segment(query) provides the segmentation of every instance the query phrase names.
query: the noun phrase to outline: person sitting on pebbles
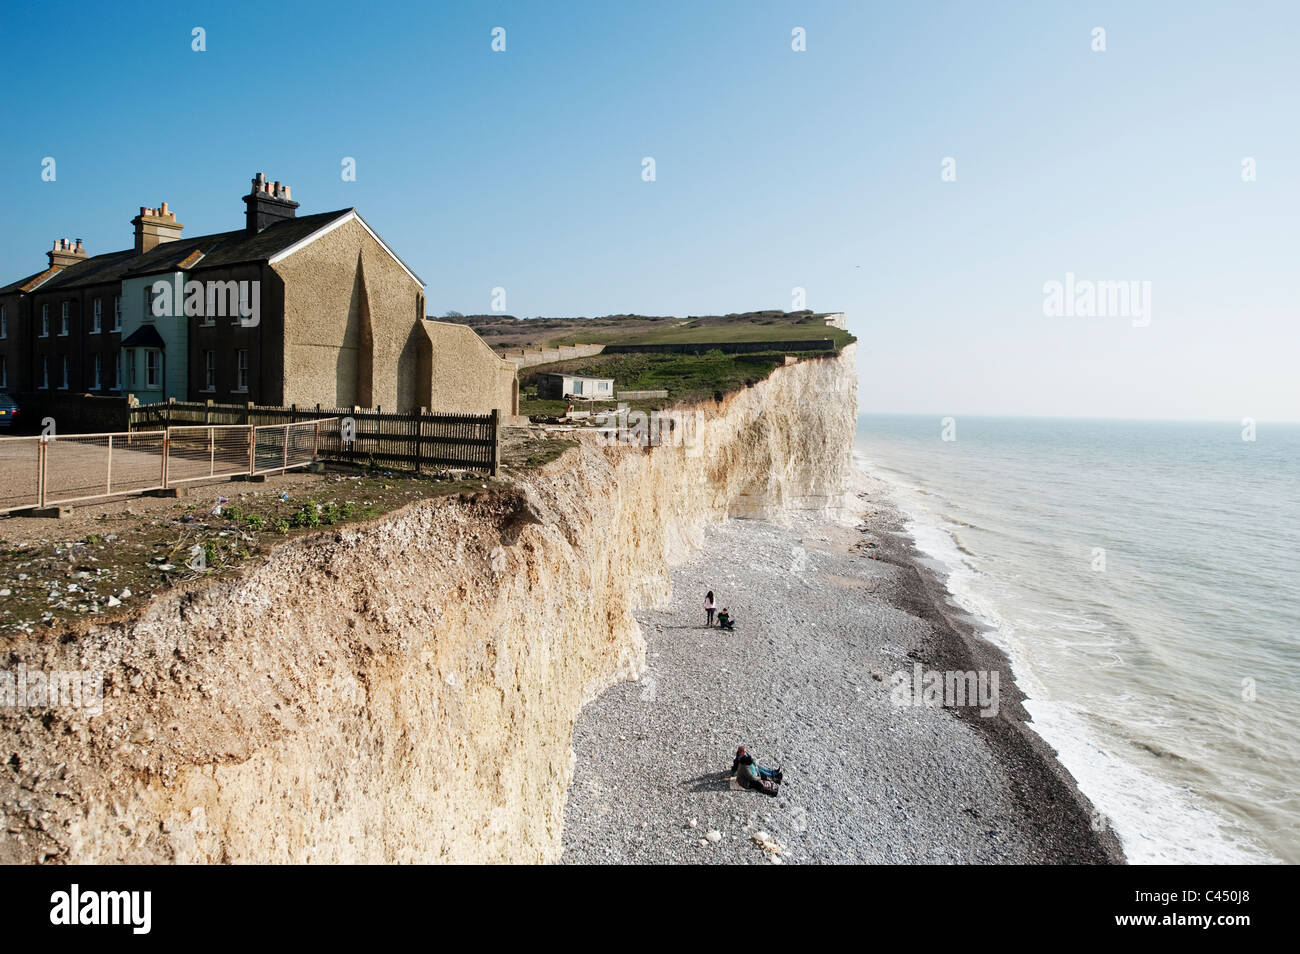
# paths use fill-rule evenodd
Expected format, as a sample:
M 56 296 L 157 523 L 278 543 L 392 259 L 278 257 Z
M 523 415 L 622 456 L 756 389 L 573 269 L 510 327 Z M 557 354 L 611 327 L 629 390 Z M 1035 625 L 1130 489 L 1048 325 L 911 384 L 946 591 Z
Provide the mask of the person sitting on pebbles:
M 734 630 L 735 619 L 729 613 L 729 609 L 724 607 L 718 614 L 717 618 L 719 627 L 728 630 Z
M 742 787 L 756 790 L 773 797 L 779 795 L 779 787 L 783 779 L 783 774 L 780 767 L 774 770 L 763 767 L 747 752 L 746 747 L 742 745 L 737 749 L 731 772 Z

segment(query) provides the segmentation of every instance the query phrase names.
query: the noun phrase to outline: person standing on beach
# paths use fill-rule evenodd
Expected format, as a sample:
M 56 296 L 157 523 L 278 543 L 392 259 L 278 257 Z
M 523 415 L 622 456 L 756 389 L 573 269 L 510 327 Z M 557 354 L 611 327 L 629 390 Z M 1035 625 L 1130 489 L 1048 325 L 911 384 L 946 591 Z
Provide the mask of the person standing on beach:
M 706 613 L 706 627 L 712 627 L 716 606 L 714 598 L 714 592 L 708 591 L 706 595 L 704 606 Z

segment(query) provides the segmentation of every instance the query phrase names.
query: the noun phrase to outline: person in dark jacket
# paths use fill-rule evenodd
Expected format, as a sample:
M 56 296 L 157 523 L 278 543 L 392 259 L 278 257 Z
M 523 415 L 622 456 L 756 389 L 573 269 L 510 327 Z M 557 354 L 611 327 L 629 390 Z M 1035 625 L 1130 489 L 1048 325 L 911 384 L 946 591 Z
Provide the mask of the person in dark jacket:
M 740 786 L 760 791 L 775 798 L 779 793 L 779 787 L 783 779 L 783 774 L 780 767 L 774 770 L 762 767 L 747 751 L 743 745 L 738 748 L 733 763 L 732 772 Z
M 734 630 L 734 619 L 729 613 L 728 608 L 723 608 L 719 613 L 717 618 L 719 627 L 728 630 Z

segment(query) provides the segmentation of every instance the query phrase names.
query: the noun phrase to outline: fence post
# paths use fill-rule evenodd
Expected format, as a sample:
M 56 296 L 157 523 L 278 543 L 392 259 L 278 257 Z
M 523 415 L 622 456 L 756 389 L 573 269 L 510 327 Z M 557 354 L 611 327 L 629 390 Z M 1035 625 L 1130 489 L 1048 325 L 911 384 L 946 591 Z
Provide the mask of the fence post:
M 421 437 L 421 421 L 419 409 L 414 409 L 410 414 L 410 425 L 414 431 L 411 436 L 412 454 L 414 461 L 414 470 L 417 475 L 421 473 L 422 442 Z
M 112 464 L 113 436 L 111 433 L 108 437 L 107 454 L 106 481 L 106 495 L 111 494 Z
M 38 449 L 38 472 L 37 476 L 38 490 L 38 506 L 43 509 L 46 505 L 47 440 L 44 434 L 39 438 Z
M 494 477 L 498 475 L 499 465 L 499 448 L 500 444 L 499 411 L 496 407 L 491 410 L 491 424 L 493 435 L 493 441 L 491 451 L 490 475 Z
M 249 460 L 249 475 L 252 476 L 255 472 L 255 463 L 256 441 L 255 426 L 248 424 Z
M 284 425 L 283 449 L 282 466 L 282 476 L 287 470 L 287 465 L 289 441 L 289 434 L 291 425 Z
M 162 447 L 161 476 L 161 483 L 162 489 L 166 489 L 168 481 L 168 462 L 170 443 L 170 433 L 168 428 L 164 433 Z

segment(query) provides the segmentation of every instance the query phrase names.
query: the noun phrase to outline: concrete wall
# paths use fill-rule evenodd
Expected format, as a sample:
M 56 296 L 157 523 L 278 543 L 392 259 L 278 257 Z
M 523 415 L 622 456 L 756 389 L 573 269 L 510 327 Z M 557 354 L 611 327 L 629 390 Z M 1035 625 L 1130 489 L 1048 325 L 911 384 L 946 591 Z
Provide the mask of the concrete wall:
M 577 344 L 579 345 L 542 349 L 523 349 L 518 352 L 509 352 L 504 355 L 505 360 L 510 361 L 518 369 L 565 360 L 599 354 L 606 348 L 604 344 Z
M 664 389 L 656 390 L 630 390 L 617 392 L 617 397 L 618 401 L 632 400 L 655 399 L 662 399 L 668 397 L 668 391 Z
M 423 354 L 421 378 L 428 383 L 422 391 L 423 398 L 419 403 L 435 413 L 486 413 L 495 407 L 503 415 L 518 414 L 518 392 L 516 370 L 513 364 L 497 355 L 471 328 L 459 324 L 426 320 L 418 323 L 425 337 L 426 349 Z
M 417 325 L 423 302 L 422 289 L 355 219 L 338 227 L 272 267 L 284 282 L 284 404 L 379 407 L 406 412 L 429 402 L 420 378 L 420 349 L 427 341 Z

